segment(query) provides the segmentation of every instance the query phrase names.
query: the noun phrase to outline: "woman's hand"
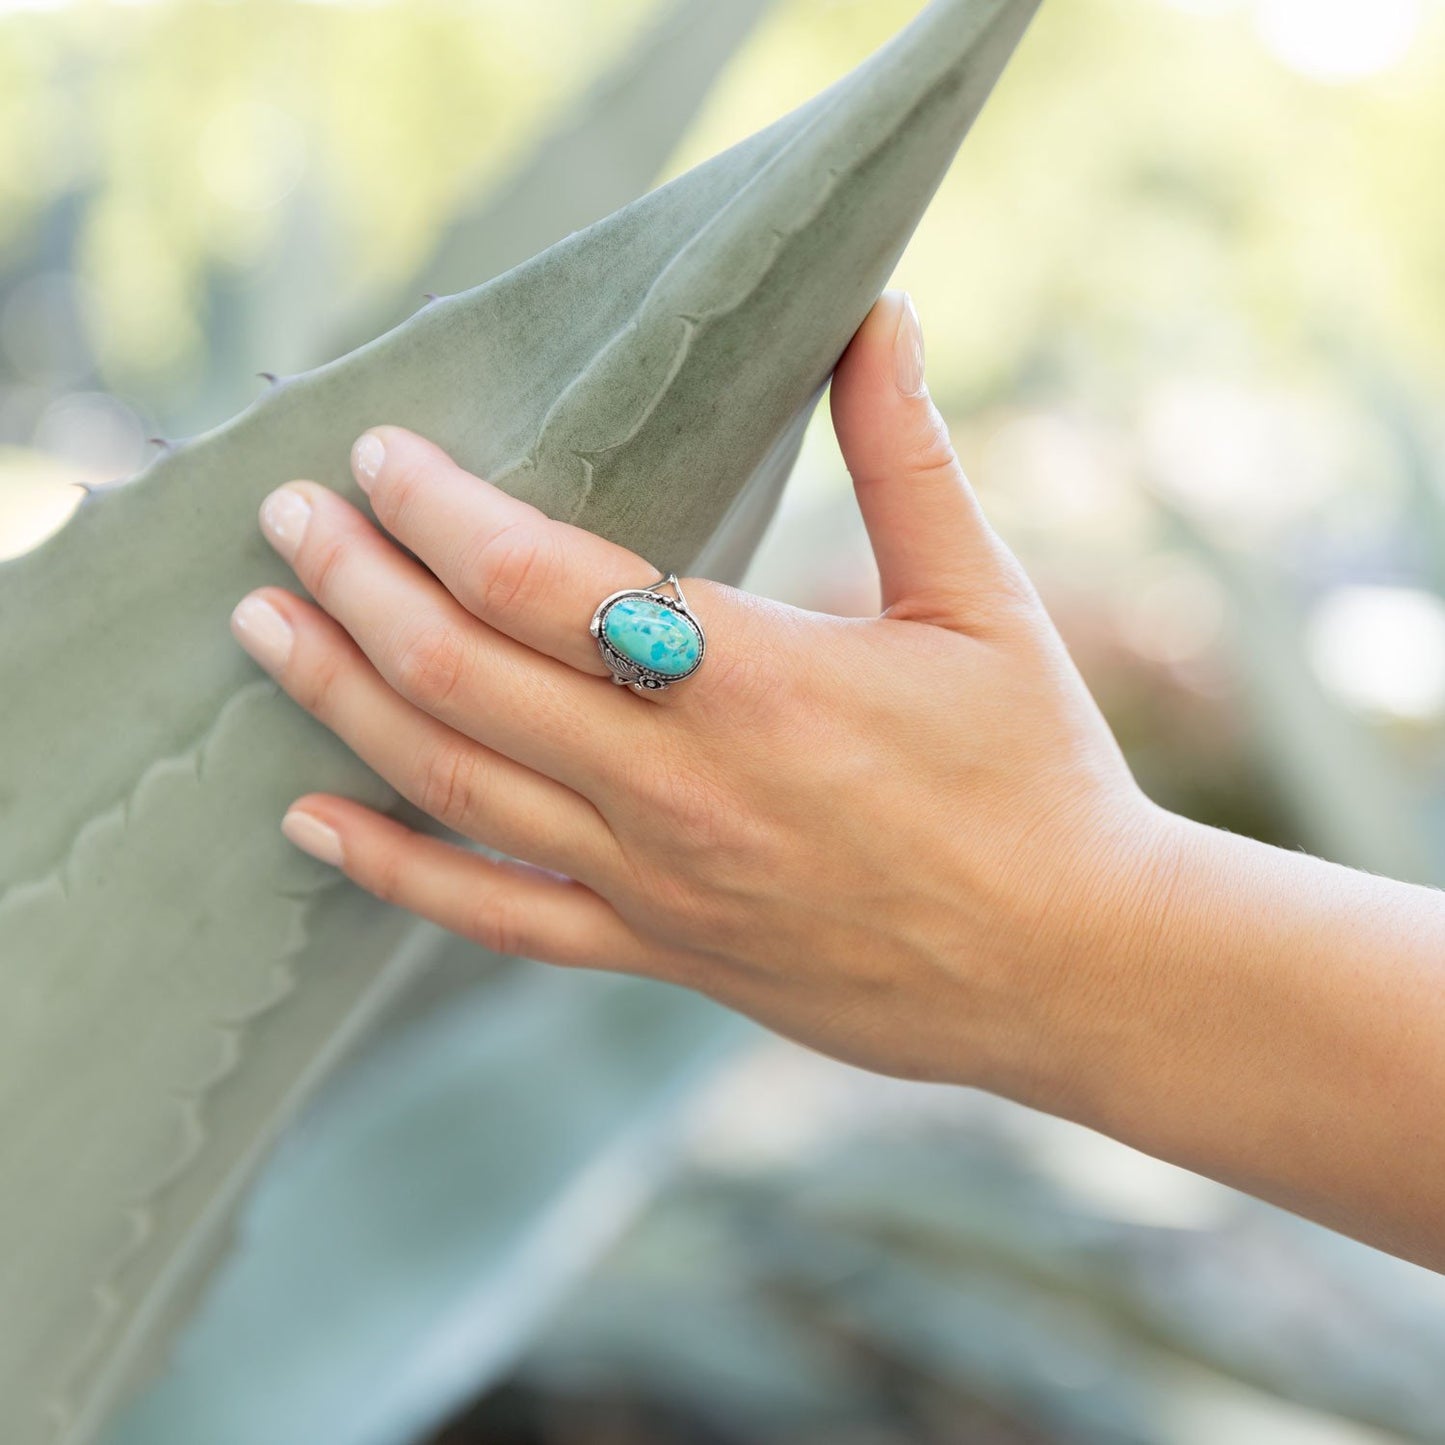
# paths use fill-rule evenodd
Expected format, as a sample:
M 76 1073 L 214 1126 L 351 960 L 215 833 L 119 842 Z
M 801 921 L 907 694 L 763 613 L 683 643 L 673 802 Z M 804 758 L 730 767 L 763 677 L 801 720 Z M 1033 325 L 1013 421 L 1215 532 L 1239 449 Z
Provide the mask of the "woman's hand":
M 977 1083 L 1024 1096 L 1069 1067 L 1059 1038 L 1088 1031 L 1079 1009 L 1100 969 L 1145 928 L 1162 813 L 1144 799 L 1018 563 L 985 522 L 922 379 L 922 346 L 911 301 L 887 292 L 854 337 L 832 380 L 832 416 L 879 566 L 883 614 L 852 620 L 796 609 L 701 578 L 682 581 L 708 639 L 697 674 L 647 699 L 613 684 L 587 627 L 596 604 L 612 590 L 648 585 L 660 569 L 627 549 L 560 521 L 464 472 L 419 435 L 380 425 L 355 443 L 352 466 L 382 525 L 421 565 L 331 490 L 295 481 L 266 499 L 261 525 L 317 603 L 264 587 L 235 609 L 235 636 L 305 706 L 402 794 L 455 832 L 522 861 L 498 863 L 335 796 L 306 795 L 286 815 L 286 836 L 372 892 L 503 953 L 664 978 L 702 991 L 823 1052 L 887 1073 Z
M 817 1049 L 882 1072 L 980 1085 L 1065 1116 L 1439 1268 L 1445 1260 L 1445 1161 L 1438 1147 L 1438 1101 L 1445 1092 L 1445 896 L 1188 823 L 1145 800 L 1018 564 L 984 521 L 922 382 L 921 344 L 907 299 L 885 294 L 841 358 L 832 386 L 832 416 L 880 568 L 882 615 L 849 620 L 782 606 L 703 579 L 682 579 L 709 642 L 697 674 L 647 699 L 613 685 L 587 627 L 605 594 L 651 583 L 660 569 L 624 548 L 547 516 L 459 469 L 420 436 L 381 426 L 357 441 L 352 464 L 383 526 L 426 564 L 414 562 L 336 494 L 306 481 L 285 485 L 263 505 L 263 527 L 320 606 L 268 587 L 237 606 L 235 634 L 284 687 L 426 814 L 511 858 L 497 862 L 332 795 L 300 798 L 281 825 L 292 840 L 373 892 L 506 954 L 654 976 L 700 990 Z
M 587 626 L 605 594 L 652 583 L 660 569 L 624 548 L 547 516 L 460 469 L 414 433 L 381 426 L 357 440 L 352 465 L 383 526 L 426 565 L 415 563 L 334 492 L 304 481 L 284 486 L 263 505 L 263 527 L 320 606 L 267 587 L 236 608 L 235 634 L 287 689 L 406 797 L 454 831 L 510 856 L 501 862 L 421 833 L 342 797 L 306 795 L 282 821 L 287 836 L 367 889 L 505 954 L 643 974 L 693 987 L 819 1050 L 885 1073 L 974 1084 L 1041 1106 L 1423 1261 L 1445 1261 L 1445 1167 L 1431 1146 L 1445 1075 L 1445 897 L 1206 828 L 1159 810 L 1142 795 L 1019 565 L 984 521 L 922 381 L 921 343 L 907 298 L 887 293 L 860 328 L 834 374 L 831 412 L 881 574 L 882 615 L 851 620 L 798 610 L 703 579 L 682 579 L 709 642 L 697 674 L 645 699 L 612 683 Z

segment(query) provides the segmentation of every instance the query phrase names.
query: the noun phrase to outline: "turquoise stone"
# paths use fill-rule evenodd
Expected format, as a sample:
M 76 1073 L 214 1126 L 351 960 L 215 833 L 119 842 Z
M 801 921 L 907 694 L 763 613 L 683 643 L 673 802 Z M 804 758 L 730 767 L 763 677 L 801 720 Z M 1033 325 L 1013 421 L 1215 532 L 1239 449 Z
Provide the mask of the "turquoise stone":
M 611 605 L 603 617 L 602 633 L 609 645 L 631 661 L 667 677 L 678 677 L 692 670 L 700 657 L 700 635 L 686 618 L 665 605 L 648 598 L 625 597 Z

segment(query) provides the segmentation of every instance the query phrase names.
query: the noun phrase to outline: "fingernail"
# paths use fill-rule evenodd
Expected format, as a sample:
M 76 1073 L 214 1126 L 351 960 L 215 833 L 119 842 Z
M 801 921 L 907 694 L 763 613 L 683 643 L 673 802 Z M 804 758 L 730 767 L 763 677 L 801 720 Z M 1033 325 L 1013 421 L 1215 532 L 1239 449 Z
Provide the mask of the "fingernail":
M 902 395 L 912 397 L 921 395 L 924 390 L 924 346 L 920 323 L 911 296 L 905 291 L 902 295 L 901 312 L 894 342 L 896 383 Z
M 260 514 L 260 520 L 263 531 L 277 551 L 288 561 L 294 558 L 300 546 L 311 515 L 311 505 L 300 492 L 288 486 L 283 486 L 270 494 L 263 503 Z
M 353 447 L 351 460 L 353 471 L 359 486 L 369 495 L 385 459 L 385 449 L 380 437 L 368 431 L 358 438 Z
M 342 849 L 339 833 L 309 813 L 293 808 L 286 813 L 281 823 L 281 830 L 288 840 L 303 851 L 331 866 L 340 866 L 342 859 Z
M 232 633 L 249 654 L 270 673 L 277 674 L 286 666 L 294 641 L 293 629 L 280 612 L 264 598 L 252 595 L 242 599 L 233 610 L 230 621 Z

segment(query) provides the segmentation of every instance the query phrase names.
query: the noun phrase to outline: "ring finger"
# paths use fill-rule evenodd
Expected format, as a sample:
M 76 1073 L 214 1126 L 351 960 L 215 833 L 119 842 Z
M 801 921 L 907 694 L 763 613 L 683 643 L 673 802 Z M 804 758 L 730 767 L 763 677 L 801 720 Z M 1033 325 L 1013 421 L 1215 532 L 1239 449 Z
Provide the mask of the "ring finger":
M 355 508 L 331 490 L 309 482 L 290 482 L 270 495 L 261 509 L 262 529 L 322 608 L 346 630 L 385 680 L 415 706 L 470 737 L 592 798 L 607 787 L 619 773 L 622 736 L 637 740 L 637 730 L 657 726 L 656 720 L 609 686 L 526 647 L 469 614 L 432 575 L 384 538 Z
M 630 549 L 579 526 L 551 518 L 539 508 L 462 469 L 438 446 L 401 427 L 377 426 L 359 438 L 352 452 L 353 471 L 382 525 L 426 564 L 470 613 L 509 636 L 586 674 L 611 675 L 587 627 L 599 602 L 614 591 L 645 588 L 659 579 L 659 570 Z M 747 611 L 735 590 L 701 577 L 684 579 L 687 602 L 707 618 L 708 644 L 730 659 L 743 655 Z M 694 700 L 711 690 L 721 671 L 707 662 L 681 688 L 651 694 L 658 703 Z M 686 633 L 669 627 L 662 635 L 677 644 L 679 668 L 691 660 Z M 674 661 L 670 654 L 663 656 L 663 671 Z

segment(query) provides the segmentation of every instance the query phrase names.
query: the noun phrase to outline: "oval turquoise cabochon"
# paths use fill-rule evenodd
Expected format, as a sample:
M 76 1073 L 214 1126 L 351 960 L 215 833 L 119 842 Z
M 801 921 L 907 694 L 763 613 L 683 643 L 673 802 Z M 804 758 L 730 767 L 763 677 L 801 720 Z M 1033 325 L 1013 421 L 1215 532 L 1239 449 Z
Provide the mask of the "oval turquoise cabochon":
M 668 677 L 679 677 L 691 671 L 698 663 L 701 652 L 701 637 L 696 627 L 683 615 L 662 603 L 643 597 L 624 597 L 611 605 L 603 616 L 602 633 L 610 645 L 623 656 L 643 667 Z

